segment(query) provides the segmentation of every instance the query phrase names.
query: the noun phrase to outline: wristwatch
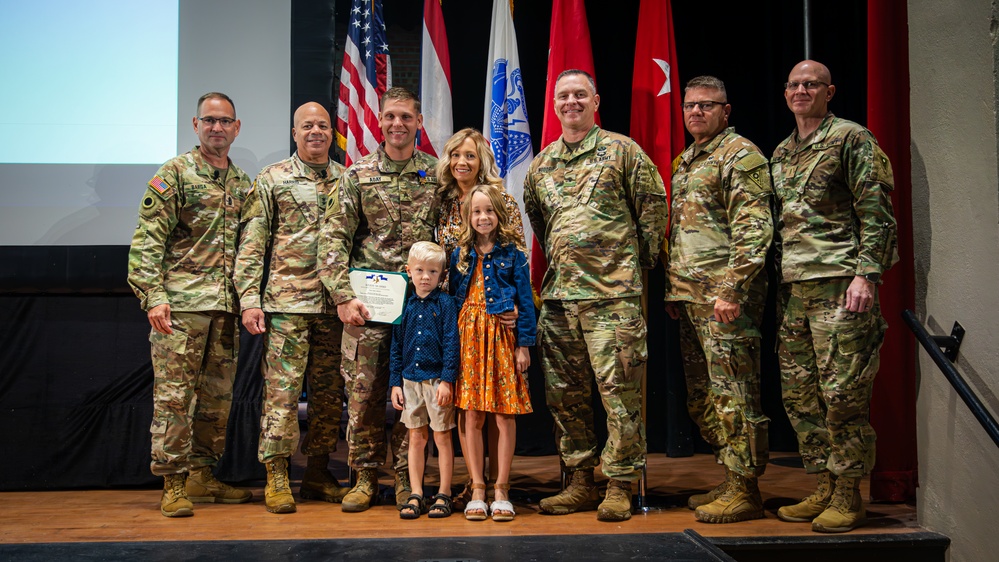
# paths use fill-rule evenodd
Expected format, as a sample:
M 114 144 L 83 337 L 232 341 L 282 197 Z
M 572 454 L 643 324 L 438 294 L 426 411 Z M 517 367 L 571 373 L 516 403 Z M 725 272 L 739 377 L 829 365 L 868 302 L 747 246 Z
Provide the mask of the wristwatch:
M 881 275 L 880 273 L 869 273 L 864 275 L 865 279 L 869 282 L 875 284 L 879 282 Z

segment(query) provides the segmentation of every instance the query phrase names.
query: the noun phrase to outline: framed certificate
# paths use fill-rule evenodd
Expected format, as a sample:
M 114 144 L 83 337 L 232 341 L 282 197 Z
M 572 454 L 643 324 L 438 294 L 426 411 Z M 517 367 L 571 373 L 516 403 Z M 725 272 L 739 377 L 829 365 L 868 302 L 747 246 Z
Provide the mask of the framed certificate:
M 358 299 L 365 304 L 372 317 L 367 321 L 396 324 L 401 322 L 406 299 L 406 295 L 409 279 L 405 273 L 353 268 L 348 271 L 351 286 Z

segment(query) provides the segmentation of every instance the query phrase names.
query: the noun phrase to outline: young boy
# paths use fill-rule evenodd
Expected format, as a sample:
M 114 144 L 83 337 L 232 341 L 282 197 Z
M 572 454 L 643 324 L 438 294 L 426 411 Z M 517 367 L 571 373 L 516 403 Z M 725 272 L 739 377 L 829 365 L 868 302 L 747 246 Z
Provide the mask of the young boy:
M 440 473 L 440 487 L 429 508 L 429 518 L 448 517 L 452 512 L 451 489 L 453 454 L 451 431 L 454 426 L 453 389 L 459 366 L 459 336 L 457 328 L 458 307 L 453 298 L 438 289 L 446 262 L 444 250 L 436 244 L 429 242 L 416 242 L 410 250 L 406 270 L 415 285 L 415 292 L 410 298 L 400 324 L 394 326 L 390 359 L 390 379 L 393 407 L 402 411 L 401 420 L 409 430 L 409 473 L 413 493 L 399 511 L 402 519 L 416 519 L 424 512 L 423 483 L 425 464 L 425 450 L 428 439 L 427 425 L 433 430 L 438 453 Z

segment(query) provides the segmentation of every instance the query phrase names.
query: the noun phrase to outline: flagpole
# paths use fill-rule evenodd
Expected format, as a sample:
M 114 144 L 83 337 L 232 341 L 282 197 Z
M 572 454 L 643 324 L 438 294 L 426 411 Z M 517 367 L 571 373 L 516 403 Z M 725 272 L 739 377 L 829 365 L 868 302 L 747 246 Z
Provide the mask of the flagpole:
M 811 0 L 803 0 L 803 20 L 804 42 L 804 59 L 811 59 L 812 47 L 811 22 Z

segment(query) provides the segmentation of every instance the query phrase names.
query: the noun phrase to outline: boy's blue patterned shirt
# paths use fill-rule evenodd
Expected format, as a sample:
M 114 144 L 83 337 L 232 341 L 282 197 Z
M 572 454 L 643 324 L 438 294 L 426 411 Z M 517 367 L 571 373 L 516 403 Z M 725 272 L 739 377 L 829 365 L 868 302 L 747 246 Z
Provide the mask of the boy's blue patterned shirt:
M 390 358 L 390 386 L 402 386 L 402 380 L 421 381 L 438 378 L 452 384 L 456 382 L 460 360 L 458 324 L 458 306 L 453 297 L 436 289 L 425 298 L 421 298 L 414 293 L 409 299 L 400 324 L 394 326 Z

